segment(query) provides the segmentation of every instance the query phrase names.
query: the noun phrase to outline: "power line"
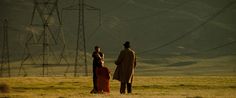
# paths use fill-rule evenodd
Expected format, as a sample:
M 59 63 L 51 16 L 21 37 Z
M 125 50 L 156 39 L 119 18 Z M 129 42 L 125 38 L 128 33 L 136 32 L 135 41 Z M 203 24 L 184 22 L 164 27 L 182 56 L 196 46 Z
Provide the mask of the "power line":
M 215 50 L 228 46 L 236 43 L 236 40 L 229 42 L 218 46 L 210 49 L 208 49 L 205 51 L 203 52 L 207 52 Z
M 170 8 L 163 11 L 158 11 L 154 13 L 147 15 L 143 16 L 130 19 L 126 19 L 123 21 L 134 21 L 142 19 L 147 19 L 151 17 L 158 16 L 168 12 L 171 10 L 175 9 L 184 5 L 190 2 L 191 2 L 191 0 L 187 0 L 183 3 L 181 3 L 174 6 Z
M 166 12 L 169 12 L 167 11 L 159 11 L 155 13 L 147 16 L 143 16 L 136 18 L 125 20 L 123 21 L 132 21 L 145 18 L 155 16 L 158 14 L 162 13 L 162 14 Z M 179 4 L 178 4 L 175 6 L 168 9 L 166 10 L 169 10 L 176 9 L 176 8 L 184 5 L 188 3 L 189 2 L 191 1 L 187 0 L 186 1 L 186 2 Z M 130 1 L 125 1 L 122 3 L 114 9 L 109 11 L 110 12 L 115 10 L 121 7 L 126 4 L 128 4 L 126 3 Z M 89 40 L 96 32 L 97 34 L 98 29 L 99 31 L 100 26 L 99 24 L 99 28 L 98 26 L 95 31 L 94 32 L 94 33 L 90 34 L 90 35 L 89 38 L 90 36 Z
M 88 36 L 88 40 L 89 42 L 96 33 L 97 33 L 101 26 L 100 24 L 99 26 L 95 28 L 95 30 Z
M 178 37 L 175 39 L 161 45 L 153 48 L 151 49 L 145 50 L 141 52 L 137 53 L 140 54 L 138 55 L 150 52 L 156 50 L 160 49 L 169 45 L 178 41 L 179 40 L 180 40 L 187 36 L 191 34 L 195 31 L 197 30 L 208 23 L 210 21 L 211 21 L 223 12 L 228 8 L 234 4 L 236 2 L 230 2 L 230 3 L 226 5 L 220 10 L 207 19 L 205 20 L 207 21 L 205 21 L 189 31 L 184 33 L 184 34 L 179 37 Z
M 88 36 L 88 40 L 89 40 L 97 33 L 100 28 L 102 24 L 101 15 L 102 14 L 101 9 L 97 9 L 99 18 L 99 24 L 98 25 L 92 33 Z

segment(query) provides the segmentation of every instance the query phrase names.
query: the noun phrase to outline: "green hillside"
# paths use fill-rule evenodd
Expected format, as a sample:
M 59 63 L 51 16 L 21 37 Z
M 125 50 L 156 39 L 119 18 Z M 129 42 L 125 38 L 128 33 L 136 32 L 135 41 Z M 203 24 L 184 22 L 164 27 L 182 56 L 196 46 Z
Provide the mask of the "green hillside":
M 136 70 L 135 68 L 135 75 L 140 76 L 192 76 L 190 75 L 197 76 L 227 76 L 236 75 L 236 67 L 235 65 L 236 57 L 235 55 L 233 56 L 219 56 L 210 58 L 183 56 L 176 56 L 168 57 L 170 56 L 165 57 L 153 58 L 138 58 Z M 11 62 L 11 72 L 12 76 L 42 76 L 42 65 L 23 65 L 23 67 L 20 73 L 19 74 L 20 64 L 21 61 L 14 61 L 16 62 Z M 70 77 L 74 75 L 74 58 L 69 58 L 68 62 L 73 65 L 46 65 L 45 70 L 45 76 L 66 76 Z M 114 63 L 115 59 L 113 58 L 106 58 L 105 61 L 105 66 L 106 66 L 110 69 L 111 73 L 111 75 L 113 74 L 116 67 Z M 78 75 L 80 76 L 84 76 L 85 74 L 84 66 L 79 66 L 78 69 Z M 88 69 L 89 75 L 91 75 L 92 69 L 92 63 L 91 56 L 89 56 L 88 65 Z M 4 67 L 5 71 L 3 71 L 5 77 L 6 75 L 7 77 L 7 67 Z
M 88 54 L 92 53 L 94 45 L 99 45 L 105 54 L 107 66 L 112 70 L 115 68 L 113 63 L 123 46 L 121 45 L 127 40 L 131 41 L 131 46 L 136 52 L 138 59 L 137 74 L 140 75 L 235 75 L 236 32 L 235 13 L 236 9 L 235 0 L 147 0 L 98 0 L 85 0 L 86 4 L 102 9 L 101 25 L 98 29 L 99 24 L 98 19 L 98 13 L 91 11 L 85 11 L 85 28 Z M 9 38 L 10 58 L 12 65 L 14 74 L 17 74 L 19 67 L 24 56 L 24 45 L 27 39 L 27 34 L 42 30 L 42 28 L 30 28 L 29 26 L 33 8 L 33 4 L 32 0 L 0 0 L 0 19 L 8 18 L 9 22 Z M 76 13 L 68 11 L 62 13 L 63 30 L 67 48 L 65 55 L 69 60 L 71 64 L 74 63 L 77 28 L 77 20 Z M 76 4 L 77 0 L 60 0 L 59 5 L 60 10 L 73 4 Z M 41 66 L 26 66 L 26 67 L 32 75 L 39 75 L 41 72 Z M 62 75 L 67 67 L 65 66 L 52 66 L 53 70 Z M 32 52 L 36 57 L 40 55 L 36 49 Z M 58 54 L 62 50 L 58 48 L 54 51 Z M 89 66 L 91 66 L 91 57 L 89 57 Z M 73 66 L 72 64 L 70 67 L 70 72 L 72 72 Z M 2 38 L 0 38 L 0 46 L 2 46 Z M 2 37 L 2 27 L 1 29 L 0 37 Z M 83 71 L 84 67 L 80 67 L 82 73 Z M 52 19 L 51 21 L 56 21 Z

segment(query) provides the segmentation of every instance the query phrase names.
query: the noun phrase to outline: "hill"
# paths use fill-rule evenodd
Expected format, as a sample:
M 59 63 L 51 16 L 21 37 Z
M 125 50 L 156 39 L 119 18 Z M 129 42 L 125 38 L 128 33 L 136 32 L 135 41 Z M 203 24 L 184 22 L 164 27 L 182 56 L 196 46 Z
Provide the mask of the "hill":
M 235 0 L 152 0 L 147 1 L 139 0 L 119 0 L 115 1 L 103 0 L 96 1 L 88 0 L 85 2 L 88 4 L 102 9 L 102 15 L 101 26 L 97 29 L 99 23 L 97 18 L 98 14 L 95 12 L 85 11 L 85 29 L 86 33 L 88 54 L 92 53 L 94 45 L 99 45 L 106 56 L 107 62 L 111 69 L 114 69 L 113 62 L 121 49 L 123 48 L 122 44 L 127 40 L 131 41 L 131 46 L 136 52 L 140 65 L 137 69 L 139 74 L 144 73 L 145 75 L 180 74 L 198 74 L 202 75 L 223 73 L 232 75 L 236 73 L 234 70 L 232 74 L 232 68 L 235 69 L 235 62 L 233 61 L 235 58 L 236 38 L 234 17 L 236 17 L 235 10 Z M 29 27 L 30 20 L 32 15 L 33 7 L 32 0 L 1 0 L 0 3 L 0 19 L 7 18 L 9 21 L 9 38 L 10 58 L 14 68 L 18 68 L 24 56 L 24 44 L 27 39 L 27 34 L 33 31 L 41 30 L 42 28 L 35 29 Z M 72 64 L 73 62 L 75 52 L 77 28 L 76 29 L 77 22 L 74 21 L 77 20 L 76 14 L 72 12 L 63 12 L 62 14 L 63 30 L 67 48 L 66 55 Z M 72 4 L 76 4 L 76 0 L 60 0 L 59 5 L 60 10 Z M 34 50 L 33 54 L 37 54 L 38 50 Z M 28 66 L 29 69 L 36 66 Z M 2 47 L 2 40 L 0 40 L 0 44 Z M 91 66 L 91 59 L 89 63 Z M 2 31 L 0 36 L 2 37 Z M 59 48 L 56 53 L 60 50 Z

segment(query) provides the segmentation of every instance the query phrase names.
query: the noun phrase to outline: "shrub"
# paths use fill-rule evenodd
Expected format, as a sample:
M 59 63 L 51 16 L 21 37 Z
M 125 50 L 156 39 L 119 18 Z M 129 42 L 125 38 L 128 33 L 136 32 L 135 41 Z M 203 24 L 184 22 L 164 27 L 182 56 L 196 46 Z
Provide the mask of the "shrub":
M 0 93 L 9 93 L 10 91 L 10 86 L 8 84 L 4 83 L 0 83 Z

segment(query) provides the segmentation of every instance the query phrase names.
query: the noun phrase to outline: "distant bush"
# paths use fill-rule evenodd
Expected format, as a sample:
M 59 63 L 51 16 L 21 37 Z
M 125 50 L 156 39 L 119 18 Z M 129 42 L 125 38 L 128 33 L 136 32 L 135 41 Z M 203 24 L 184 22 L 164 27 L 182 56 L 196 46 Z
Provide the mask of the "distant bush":
M 10 91 L 10 86 L 8 84 L 4 83 L 0 83 L 0 93 L 9 93 Z

